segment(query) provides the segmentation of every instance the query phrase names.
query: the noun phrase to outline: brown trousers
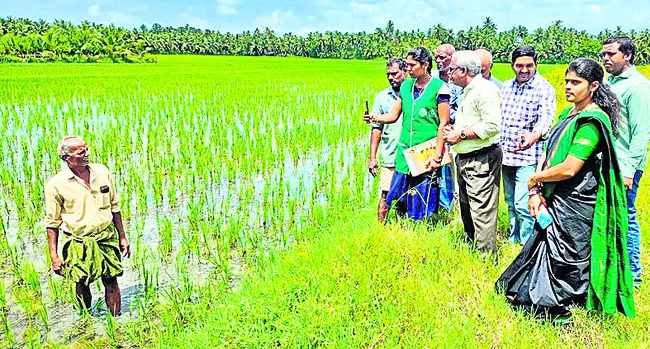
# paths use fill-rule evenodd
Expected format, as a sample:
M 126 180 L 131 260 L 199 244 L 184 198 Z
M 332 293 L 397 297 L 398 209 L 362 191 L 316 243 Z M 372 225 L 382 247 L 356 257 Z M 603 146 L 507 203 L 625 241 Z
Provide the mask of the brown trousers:
M 496 240 L 499 194 L 501 178 L 502 151 L 497 146 L 488 150 L 483 149 L 467 154 L 459 154 L 456 158 L 457 175 L 459 191 L 459 199 L 460 211 L 467 239 L 479 249 L 484 252 L 494 253 L 496 249 Z

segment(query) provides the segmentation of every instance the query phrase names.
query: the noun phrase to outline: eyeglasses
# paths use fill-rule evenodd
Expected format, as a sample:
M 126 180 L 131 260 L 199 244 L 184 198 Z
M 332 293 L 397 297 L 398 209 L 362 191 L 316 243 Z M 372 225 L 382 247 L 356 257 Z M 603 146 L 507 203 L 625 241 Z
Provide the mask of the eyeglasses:
M 455 71 L 459 69 L 463 69 L 462 67 L 456 66 L 454 67 L 450 66 L 448 71 L 448 75 L 452 75 Z

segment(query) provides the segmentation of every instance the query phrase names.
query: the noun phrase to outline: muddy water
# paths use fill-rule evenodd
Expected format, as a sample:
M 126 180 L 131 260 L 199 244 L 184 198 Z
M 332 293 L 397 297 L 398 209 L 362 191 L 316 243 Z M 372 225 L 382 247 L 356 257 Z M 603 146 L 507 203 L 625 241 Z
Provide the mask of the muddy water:
M 288 154 L 282 164 L 267 173 L 254 175 L 247 178 L 238 173 L 232 181 L 224 176 L 208 186 L 208 204 L 230 213 L 224 217 L 245 222 L 246 230 L 260 230 L 265 224 L 264 203 L 279 204 L 285 207 L 284 216 L 279 222 L 287 229 L 293 221 L 299 228 L 309 220 L 309 216 L 314 208 L 324 209 L 329 201 L 324 188 L 317 188 L 315 182 L 324 170 L 330 170 L 336 178 L 328 178 L 339 187 L 344 186 L 343 179 L 352 169 L 356 151 L 363 147 L 364 140 L 353 145 L 339 144 L 335 153 L 328 144 L 318 152 L 311 152 L 295 160 Z M 141 274 L 141 268 L 136 267 L 136 234 L 140 234 L 140 248 L 150 252 L 152 257 L 144 268 L 158 271 L 154 287 L 158 290 L 179 284 L 183 278 L 189 278 L 193 284 L 202 284 L 206 279 L 216 277 L 214 264 L 190 257 L 180 273 L 175 261 L 182 234 L 175 233 L 182 228 L 187 228 L 187 208 L 194 199 L 180 194 L 176 197 L 176 207 L 170 207 L 168 193 L 164 187 L 162 204 L 159 208 L 155 206 L 153 193 L 148 193 L 146 202 L 149 208 L 146 212 L 125 222 L 132 249 L 132 259 L 124 259 L 124 275 L 118 279 L 122 292 L 122 315 L 116 319 L 118 323 L 138 319 L 137 302 L 145 297 L 145 284 Z M 37 328 L 43 342 L 67 344 L 83 339 L 106 338 L 106 309 L 100 284 L 92 285 L 93 303 L 89 318 L 81 318 L 72 304 L 53 301 L 47 278 L 56 277 L 48 270 L 45 256 L 46 238 L 42 226 L 33 229 L 43 232 L 35 242 L 26 236 L 18 239 L 18 209 L 5 199 L 8 211 L 5 220 L 7 241 L 13 245 L 19 244 L 20 261 L 32 263 L 39 273 L 43 300 L 49 320 L 49 329 L 44 328 L 40 321 L 28 319 L 22 307 L 16 303 L 11 291 L 12 275 L 4 274 L 9 322 L 18 347 L 24 345 L 26 330 L 31 326 Z M 161 259 L 156 252 L 159 242 L 158 221 L 163 215 L 173 221 L 172 247 L 174 251 L 171 257 Z M 226 282 L 233 288 L 237 287 L 248 266 L 237 250 L 230 252 L 228 263 L 230 279 Z M 274 197 L 273 190 L 264 190 L 280 186 L 286 189 L 282 197 Z M 289 202 L 294 202 L 301 207 L 292 216 L 287 209 Z M 276 238 L 263 236 L 265 249 L 274 244 Z M 248 186 L 253 186 L 252 197 L 241 197 Z M 290 243 L 294 240 L 292 235 L 283 244 Z M 134 197 L 130 207 L 136 208 Z M 367 187 L 367 179 L 362 186 Z

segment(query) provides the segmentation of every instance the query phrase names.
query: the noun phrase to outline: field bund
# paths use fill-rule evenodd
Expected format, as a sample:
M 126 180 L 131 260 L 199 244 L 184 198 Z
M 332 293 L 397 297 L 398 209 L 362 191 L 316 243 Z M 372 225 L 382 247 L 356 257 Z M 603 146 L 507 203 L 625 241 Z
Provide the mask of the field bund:
M 367 172 L 369 128 L 362 120 L 365 99 L 372 103 L 375 93 L 387 87 L 383 62 L 259 57 L 159 56 L 157 64 L 56 64 L 0 65 L 0 146 L 5 155 L 0 161 L 0 258 L 0 346 L 119 345 L 126 347 L 322 347 L 508 347 L 557 348 L 642 347 L 650 346 L 647 283 L 635 298 L 638 317 L 603 316 L 576 309 L 572 326 L 558 327 L 536 321 L 513 310 L 493 290 L 494 282 L 520 249 L 506 243 L 507 209 L 500 202 L 499 261 L 494 266 L 461 242 L 462 226 L 455 216 L 445 217 L 435 226 L 409 223 L 381 225 L 375 221 L 377 182 Z M 56 144 L 65 134 L 83 136 L 91 149 L 91 162 L 105 163 L 114 173 L 133 257 L 125 261 L 125 276 L 119 279 L 123 292 L 124 315 L 114 319 L 107 316 L 100 284 L 92 288 L 95 299 L 92 313 L 79 316 L 74 308 L 73 285 L 50 272 L 43 218 L 43 185 L 62 166 L 56 154 Z M 558 88 L 558 110 L 566 106 L 562 91 L 565 66 L 542 66 L 539 71 Z M 642 229 L 648 229 L 648 185 L 643 177 L 638 202 Z M 513 77 L 509 65 L 496 65 L 494 75 L 503 80 Z M 642 261 L 648 261 L 647 242 L 645 238 Z

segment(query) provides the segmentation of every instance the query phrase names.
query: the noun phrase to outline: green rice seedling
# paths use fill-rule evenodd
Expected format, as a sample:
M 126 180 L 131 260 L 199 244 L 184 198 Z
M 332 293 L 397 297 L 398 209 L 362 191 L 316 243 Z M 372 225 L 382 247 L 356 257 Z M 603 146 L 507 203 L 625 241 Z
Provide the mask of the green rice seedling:
M 141 260 L 140 256 L 144 251 L 144 246 L 142 241 L 142 237 L 144 232 L 144 225 L 145 225 L 143 217 L 136 217 L 132 219 L 131 229 L 126 229 L 130 231 L 129 237 L 129 241 L 133 244 L 132 252 L 135 257 L 130 259 L 131 263 L 133 263 L 134 268 L 139 269 Z
M 172 308 L 172 311 L 177 312 L 179 317 L 184 317 L 184 310 L 187 304 L 191 304 L 194 300 L 195 286 L 193 280 L 191 280 L 189 274 L 181 274 L 178 286 L 173 285 L 164 289 L 163 293 L 166 295 L 166 299 L 170 300 L 169 306 Z
M 8 225 L 8 223 L 4 220 L 7 218 L 2 218 L 4 219 L 0 219 L 0 236 L 4 239 L 6 240 L 7 233 L 6 228 Z M 5 251 L 4 250 L 4 243 L 3 243 L 1 244 L 0 245 L 0 255 L 3 255 Z M 9 215 L 3 214 L 4 217 L 6 217 Z
M 75 320 L 73 325 L 67 332 L 64 337 L 65 340 L 70 341 L 76 341 L 80 343 L 82 347 L 88 346 L 84 345 L 84 341 L 89 341 L 94 339 L 96 335 L 95 332 L 94 324 L 89 312 L 84 308 L 79 311 L 79 317 Z
M 179 229 L 180 238 L 180 242 L 179 247 L 177 252 L 177 256 L 186 257 L 190 254 L 194 253 L 194 246 L 196 245 L 194 242 L 195 237 L 191 234 L 187 233 L 187 230 L 182 226 L 180 226 Z
M 191 231 L 197 231 L 200 223 L 202 219 L 201 216 L 201 212 L 202 208 L 199 202 L 190 201 L 187 205 L 188 214 L 187 217 L 188 229 Z
M 164 216 L 157 220 L 159 240 L 158 250 L 161 256 L 166 257 L 170 255 L 172 251 L 173 227 L 172 221 L 168 217 Z
M 8 347 L 13 347 L 15 342 L 13 332 L 9 322 L 8 313 L 9 313 L 9 309 L 7 305 L 6 290 L 5 280 L 3 278 L 0 282 L 0 322 L 4 335 L 5 341 Z
M 214 257 L 209 259 L 209 261 L 214 267 L 213 274 L 217 275 L 217 279 L 222 281 L 224 283 L 228 283 L 232 275 L 230 268 L 230 262 L 227 253 L 222 251 L 217 253 L 213 254 Z
M 159 285 L 159 267 L 156 261 L 155 255 L 149 250 L 142 254 L 142 259 L 140 263 L 140 274 L 142 279 L 143 291 L 146 300 L 148 301 L 154 298 L 157 289 Z
M 10 265 L 9 264 L 11 274 L 14 276 L 15 281 L 20 282 L 22 274 L 21 262 L 20 262 L 16 246 L 8 243 L 7 248 L 7 252 Z
M 20 307 L 27 318 L 31 322 L 33 322 L 38 314 L 38 308 L 34 302 L 34 295 L 28 287 L 24 284 L 13 284 L 10 289 L 13 298 Z
M 0 234 L 0 255 L 4 258 L 9 258 L 10 249 L 9 244 L 7 231 L 2 234 Z
M 169 207 L 176 207 L 178 198 L 177 197 L 177 193 L 176 184 L 173 178 L 166 186 L 166 195 L 168 199 L 168 203 Z
M 199 225 L 198 232 L 200 235 L 199 239 L 203 239 L 200 243 L 202 246 L 202 259 L 208 259 L 212 258 L 215 253 L 219 253 L 216 246 L 225 238 L 220 236 L 219 237 L 218 224 L 211 219 L 206 219 L 201 221 Z
M 176 254 L 175 257 L 175 271 L 177 275 L 183 275 L 187 274 L 191 271 L 189 270 L 188 269 L 188 264 L 190 263 L 190 259 L 185 250 L 181 248 Z
M 48 280 L 49 296 L 51 301 L 55 303 L 64 302 L 68 299 L 68 293 L 65 291 L 63 278 L 53 275 L 49 275 Z
M 164 178 L 163 169 L 159 168 L 153 171 L 152 186 L 153 191 L 154 195 L 154 201 L 157 206 L 161 206 L 163 199 L 163 182 Z
M 40 329 L 32 325 L 28 325 L 25 330 L 23 335 L 25 342 L 26 347 L 32 349 L 43 348 L 44 339 L 40 330 Z
M 22 268 L 21 283 L 25 288 L 25 295 L 28 295 L 31 300 L 30 305 L 24 304 L 22 305 L 26 307 L 28 306 L 30 310 L 25 312 L 31 315 L 34 314 L 38 316 L 47 329 L 49 326 L 49 321 L 46 307 L 43 302 L 43 295 L 41 287 L 39 275 L 36 271 L 33 264 L 29 262 L 24 263 Z M 29 300 L 25 299 L 22 301 L 25 302 Z M 22 295 L 22 292 L 18 293 Z
M 143 213 L 147 211 L 146 192 L 144 188 L 144 184 L 143 180 L 139 177 L 135 176 L 134 181 L 134 186 L 136 189 L 136 208 L 135 213 Z
M 31 289 L 31 290 L 35 295 L 39 296 L 42 294 L 41 289 L 39 275 L 36 271 L 33 264 L 30 262 L 25 262 L 22 266 L 20 278 L 21 282 Z
M 116 333 L 117 323 L 114 317 L 109 310 L 106 315 L 106 329 L 105 329 L 107 336 L 108 336 L 110 345 L 114 347 L 118 347 L 120 345 L 119 344 L 116 338 Z
M 47 308 L 43 300 L 42 296 L 37 299 L 38 311 L 38 316 L 46 330 L 46 331 L 49 330 L 50 326 L 49 317 L 47 310 Z

